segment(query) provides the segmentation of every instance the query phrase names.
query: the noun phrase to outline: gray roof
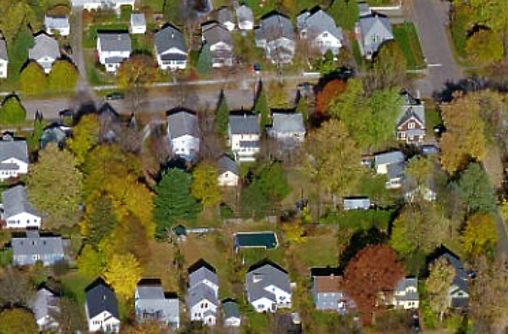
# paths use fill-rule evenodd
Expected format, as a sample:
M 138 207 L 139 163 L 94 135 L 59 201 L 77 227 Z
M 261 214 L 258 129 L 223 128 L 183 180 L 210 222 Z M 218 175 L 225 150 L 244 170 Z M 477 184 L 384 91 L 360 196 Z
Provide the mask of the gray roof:
M 39 216 L 29 201 L 27 196 L 26 189 L 22 185 L 18 185 L 3 192 L 2 196 L 4 208 L 4 215 L 6 220 L 11 217 L 24 212 L 37 216 Z
M 374 158 L 375 160 L 375 166 L 377 167 L 378 165 L 387 164 L 392 164 L 399 163 L 404 161 L 404 154 L 400 151 L 393 151 L 391 152 L 384 153 L 378 154 L 376 154 Z
M 231 134 L 261 134 L 260 130 L 257 116 L 251 115 L 229 115 L 229 126 Z
M 136 302 L 136 312 L 139 314 L 143 314 L 147 316 L 152 316 L 159 320 L 170 323 L 179 317 L 179 302 L 177 298 L 167 298 L 164 293 L 160 281 L 156 284 L 151 283 L 149 284 L 140 283 L 137 287 L 137 294 L 139 298 Z
M 217 166 L 218 174 L 220 175 L 226 172 L 230 172 L 236 175 L 239 175 L 238 168 L 235 161 L 230 158 L 229 157 L 224 155 L 225 156 L 220 157 L 217 162 Z
M 5 40 L 1 39 L 0 40 L 0 59 L 7 60 L 8 60 L 8 56 L 7 51 Z
M 50 57 L 56 59 L 60 57 L 60 53 L 59 46 L 57 40 L 51 37 L 44 33 L 40 33 L 40 34 L 34 37 L 34 46 L 29 49 L 29 58 L 32 59 L 37 60 L 44 57 Z
M 134 26 L 146 26 L 146 22 L 145 15 L 142 13 L 132 13 L 131 16 L 131 25 Z
M 272 118 L 273 122 L 272 131 L 275 131 L 277 133 L 305 133 L 305 126 L 304 126 L 302 114 L 298 113 L 289 114 L 287 113 L 273 113 Z
M 95 4 L 108 5 L 106 6 L 112 7 L 119 3 L 124 3 L 125 0 L 71 0 L 72 5 L 75 6 L 81 6 L 81 7 L 86 4 Z
M 65 16 L 51 17 L 53 16 L 45 16 L 44 19 L 44 24 L 47 29 L 56 29 L 69 28 L 69 19 Z
M 388 173 L 387 175 L 389 180 L 397 179 L 398 178 L 402 178 L 404 175 L 405 162 L 400 162 L 398 163 L 393 163 L 388 165 Z
M 360 28 L 363 39 L 364 47 L 367 48 L 366 52 L 370 51 L 373 52 L 377 50 L 382 43 L 386 40 L 393 39 L 393 34 L 390 22 L 386 17 L 376 14 L 372 15 L 366 16 L 360 18 L 359 23 Z M 375 39 L 380 41 L 378 42 L 373 42 L 375 36 L 381 37 L 381 39 Z
M 216 273 L 215 273 L 205 266 L 203 266 L 189 274 L 189 286 L 192 287 L 197 286 L 205 279 L 213 283 L 218 286 L 219 282 Z
M 260 27 L 256 31 L 256 39 L 260 40 L 265 39 L 268 41 L 272 41 L 284 37 L 290 40 L 295 40 L 295 35 L 291 21 L 286 17 L 277 13 L 276 13 L 264 18 L 260 22 Z
M 208 24 L 202 27 L 202 34 L 204 39 L 209 45 L 213 45 L 220 42 L 223 42 L 231 46 L 233 44 L 230 31 L 226 27 L 221 24 L 217 23 L 211 23 L 213 24 Z
M 58 297 L 52 292 L 46 288 L 42 286 L 37 292 L 30 306 L 34 313 L 36 321 L 43 318 L 47 316 L 51 316 L 51 311 L 55 311 L 55 312 L 59 311 L 58 302 Z
M 317 36 L 324 32 L 328 32 L 339 40 L 343 39 L 342 29 L 336 26 L 336 24 L 332 17 L 325 12 L 321 9 L 320 9 L 312 13 L 308 12 L 308 11 L 301 14 L 297 17 L 297 28 L 299 31 L 304 29 L 308 29 L 311 34 Z
M 125 32 L 126 33 L 108 32 L 101 32 L 97 34 L 100 45 L 102 51 L 111 51 L 128 52 L 132 52 L 131 39 L 129 33 Z
M 86 292 L 86 303 L 89 317 L 92 318 L 96 316 L 105 311 L 108 311 L 111 315 L 117 319 L 120 319 L 119 316 L 118 308 L 115 294 L 110 288 L 106 286 L 102 280 L 98 280 L 89 287 Z
M 64 252 L 62 238 L 59 236 L 40 236 L 37 231 L 27 231 L 25 236 L 21 237 L 13 237 L 11 241 L 14 256 L 21 255 L 59 255 L 63 256 Z
M 369 209 L 371 204 L 371 202 L 369 198 L 365 197 L 361 197 L 357 198 L 345 198 L 343 201 L 343 205 L 345 209 L 354 209 L 358 208 Z
M 424 105 L 419 98 L 416 98 L 407 91 L 400 93 L 404 99 L 404 104 L 402 108 L 401 112 L 397 121 L 397 126 L 399 126 L 412 117 L 414 117 L 417 119 L 425 126 L 425 110 Z
M 396 289 L 395 287 L 395 292 L 404 293 L 406 294 L 402 295 L 395 295 L 395 298 L 399 301 L 417 301 L 419 300 L 418 289 L 418 282 L 417 278 L 413 277 L 403 277 L 397 284 Z M 414 288 L 414 290 L 408 291 L 406 290 L 409 288 Z
M 446 258 L 453 267 L 454 267 L 456 274 L 453 280 L 452 284 L 457 286 L 460 289 L 468 293 L 469 292 L 469 288 L 467 283 L 469 279 L 469 276 L 462 263 L 457 257 L 450 253 L 447 252 L 440 256 Z
M 28 157 L 27 144 L 25 140 L 17 140 L 5 139 L 5 136 L 4 139 L 0 141 L 0 163 L 6 160 L 11 158 L 15 158 L 28 164 L 29 162 Z
M 155 45 L 157 53 L 160 54 L 165 53 L 171 49 L 174 48 L 183 52 L 187 52 L 186 49 L 186 45 L 184 37 L 182 33 L 173 26 L 169 26 L 155 34 Z
M 250 302 L 263 298 L 266 298 L 275 301 L 275 295 L 264 288 L 273 285 L 286 292 L 289 293 L 291 292 L 289 279 L 287 273 L 271 264 L 268 263 L 258 268 L 249 271 L 246 276 L 246 288 L 248 296 Z
M 200 134 L 198 122 L 196 115 L 184 110 L 182 110 L 177 112 L 173 113 L 167 117 L 168 129 L 169 134 L 172 139 L 178 138 L 185 135 L 189 135 L 199 139 Z
M 236 9 L 236 13 L 237 19 L 239 23 L 244 22 L 250 22 L 254 23 L 254 18 L 253 13 L 251 8 L 244 4 L 243 4 Z
M 211 303 L 217 306 L 218 304 L 218 300 L 217 296 L 212 288 L 207 285 L 203 284 L 199 284 L 196 286 L 192 286 L 188 291 L 187 304 L 190 308 L 205 299 Z
M 358 3 L 359 13 L 359 15 L 360 17 L 370 15 L 372 12 L 368 4 L 369 3 L 362 2 Z
M 222 23 L 233 22 L 233 12 L 231 8 L 227 7 L 223 7 L 217 10 L 217 20 Z
M 223 310 L 225 319 L 232 318 L 230 317 L 240 318 L 240 313 L 238 308 L 238 304 L 235 302 L 230 300 L 222 303 Z

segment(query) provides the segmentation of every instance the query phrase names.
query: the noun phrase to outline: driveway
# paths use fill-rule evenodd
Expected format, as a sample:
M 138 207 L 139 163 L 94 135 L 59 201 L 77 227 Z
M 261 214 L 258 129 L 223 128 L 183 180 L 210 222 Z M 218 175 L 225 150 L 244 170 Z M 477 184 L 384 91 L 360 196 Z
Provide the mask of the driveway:
M 72 27 L 73 27 L 72 38 L 72 45 L 73 53 L 72 58 L 80 73 L 80 76 L 77 83 L 76 87 L 76 91 L 80 96 L 85 95 L 93 97 L 93 91 L 90 86 L 87 80 L 87 75 L 84 58 L 83 51 L 83 27 L 82 8 L 77 8 L 77 7 L 73 9 L 73 14 L 72 18 L 73 22 Z
M 455 82 L 459 81 L 462 77 L 461 69 L 454 59 L 453 53 L 446 29 L 448 22 L 448 12 L 449 6 L 447 1 L 435 0 L 413 0 L 413 18 L 418 30 L 423 49 L 426 59 L 428 65 L 426 78 L 418 81 L 416 85 L 424 97 L 432 97 L 434 92 L 442 90 L 447 82 L 451 81 Z

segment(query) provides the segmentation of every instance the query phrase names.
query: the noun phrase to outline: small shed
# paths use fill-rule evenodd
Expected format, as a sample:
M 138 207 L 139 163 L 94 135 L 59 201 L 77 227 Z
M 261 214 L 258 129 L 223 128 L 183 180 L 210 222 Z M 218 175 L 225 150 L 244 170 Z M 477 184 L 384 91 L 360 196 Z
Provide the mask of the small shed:
M 235 234 L 235 246 L 237 250 L 243 248 L 263 248 L 269 250 L 276 249 L 278 246 L 278 242 L 277 237 L 275 233 L 271 231 L 267 232 L 240 232 Z
M 146 32 L 146 22 L 145 15 L 142 13 L 132 13 L 130 22 L 131 26 L 131 33 L 134 34 L 145 34 Z
M 231 299 L 227 299 L 222 302 L 223 313 L 224 317 L 224 326 L 227 327 L 239 327 L 241 324 L 241 318 L 237 303 L 233 300 Z
M 345 198 L 343 202 L 344 211 L 345 210 L 359 210 L 357 209 L 367 210 L 371 207 L 371 202 L 369 198 L 365 197 L 352 197 L 350 198 Z

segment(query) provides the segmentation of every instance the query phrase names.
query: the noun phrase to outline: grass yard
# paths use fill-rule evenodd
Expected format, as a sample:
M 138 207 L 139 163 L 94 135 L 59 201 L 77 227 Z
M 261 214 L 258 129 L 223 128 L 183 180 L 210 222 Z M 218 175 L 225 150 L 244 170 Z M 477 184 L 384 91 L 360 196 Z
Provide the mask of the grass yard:
M 160 278 L 162 282 L 162 285 L 165 291 L 178 291 L 178 278 L 175 274 L 175 269 L 173 264 L 174 252 L 172 246 L 167 243 L 157 242 L 154 240 L 150 240 L 149 245 L 150 251 L 153 256 L 150 257 L 150 262 L 143 265 L 143 277 L 151 277 Z
M 336 233 L 331 229 L 326 229 L 326 233 L 314 236 L 307 237 L 304 243 L 294 246 L 293 250 L 295 258 L 298 259 L 297 264 L 298 268 L 297 269 L 301 275 L 308 275 L 311 267 L 315 267 L 338 266 L 338 245 Z
M 435 135 L 434 131 L 434 127 L 443 123 L 440 115 L 438 111 L 434 108 L 429 108 L 425 110 L 426 134 L 427 136 L 432 137 Z
M 420 42 L 419 37 L 414 24 L 410 22 L 406 22 L 399 25 L 395 25 L 393 28 L 393 32 L 395 40 L 399 45 L 406 59 L 407 63 L 409 69 L 418 69 L 426 67 L 421 45 Z
M 144 6 L 148 6 L 149 7 L 155 12 L 162 12 L 163 10 L 165 0 L 143 0 L 141 1 Z
M 85 302 L 85 289 L 88 285 L 94 281 L 94 279 L 84 276 L 78 274 L 74 272 L 69 272 L 62 280 L 62 291 L 63 295 L 75 301 L 78 305 L 83 306 Z

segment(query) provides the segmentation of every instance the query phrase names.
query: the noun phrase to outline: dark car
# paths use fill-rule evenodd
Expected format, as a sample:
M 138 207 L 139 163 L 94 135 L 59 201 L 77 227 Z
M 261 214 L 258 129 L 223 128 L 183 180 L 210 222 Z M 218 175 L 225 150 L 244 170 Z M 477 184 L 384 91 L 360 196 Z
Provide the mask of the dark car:
M 118 92 L 113 92 L 115 93 L 111 93 L 106 96 L 106 99 L 109 100 L 117 100 L 125 98 L 123 94 Z
M 253 67 L 253 69 L 257 75 L 261 70 L 261 66 L 258 64 L 254 64 Z
M 431 155 L 438 154 L 439 152 L 438 148 L 435 145 L 429 144 L 422 146 L 422 153 L 425 155 Z

